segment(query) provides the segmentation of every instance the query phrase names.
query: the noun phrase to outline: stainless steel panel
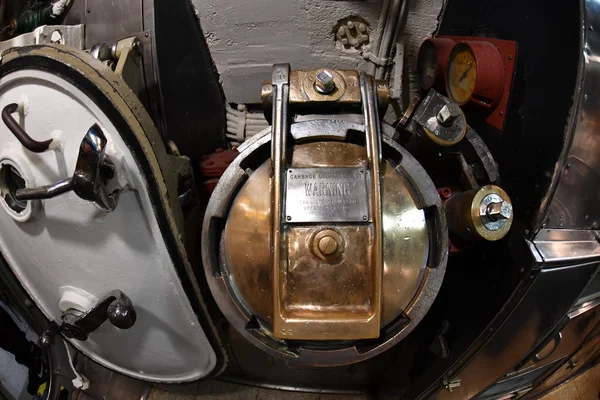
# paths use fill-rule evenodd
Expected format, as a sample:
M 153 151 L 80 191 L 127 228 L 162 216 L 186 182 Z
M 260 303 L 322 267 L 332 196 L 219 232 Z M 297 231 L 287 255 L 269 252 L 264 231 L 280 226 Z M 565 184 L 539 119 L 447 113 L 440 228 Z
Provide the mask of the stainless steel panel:
M 584 264 L 540 271 L 532 285 L 506 322 L 498 328 L 493 328 L 495 333 L 474 358 L 463 370 L 456 372 L 446 378 L 450 380 L 461 379 L 461 386 L 469 398 L 475 397 L 495 382 L 505 377 L 518 363 L 532 352 L 550 333 L 569 311 L 574 303 L 598 268 L 597 261 Z M 452 399 L 453 394 L 442 388 L 433 395 L 434 399 Z
M 546 365 L 546 366 L 538 368 L 517 376 L 513 376 L 508 379 L 498 382 L 477 398 L 481 400 L 488 400 L 515 399 L 517 395 L 521 395 L 531 390 L 532 383 L 555 366 L 556 365 Z
M 368 197 L 368 192 L 366 180 L 367 170 L 363 168 L 301 168 L 287 170 L 286 189 L 286 205 L 285 212 L 287 221 L 291 223 L 304 222 L 358 222 L 367 221 L 369 216 Z
M 541 367 L 562 358 L 570 356 L 574 351 L 582 345 L 586 337 L 600 321 L 600 308 L 598 302 L 590 302 L 582 305 L 576 309 L 572 310 L 559 326 L 544 339 L 526 359 L 521 362 L 515 372 L 520 373 L 527 371 L 528 369 Z
M 600 200 L 600 136 L 598 132 L 600 126 L 600 0 L 584 0 L 580 67 L 578 82 L 570 124 L 567 130 L 567 143 L 572 142 L 557 164 L 553 181 L 553 186 L 549 191 L 545 201 L 548 205 L 547 214 L 541 217 L 539 223 L 542 227 L 558 229 L 597 229 L 600 225 L 600 208 L 597 204 Z
M 540 394 L 546 393 L 571 378 L 583 371 L 589 366 L 588 362 L 598 355 L 600 351 L 600 339 L 588 343 L 584 346 L 574 355 L 564 363 L 562 367 L 550 375 L 542 378 L 543 383 L 538 386 L 524 397 L 524 399 L 534 399 L 539 398 Z
M 543 229 L 537 234 L 534 244 L 537 250 L 545 262 L 552 262 L 582 260 L 600 257 L 600 245 L 598 241 L 598 233 L 594 231 L 579 230 Z
M 95 44 L 102 42 L 108 42 L 118 40 L 144 30 L 143 19 L 142 0 L 130 0 L 126 1 L 118 0 L 87 0 L 85 20 L 86 28 L 86 48 L 89 48 Z
M 572 310 L 568 315 L 569 319 L 573 319 L 587 312 L 592 310 L 600 305 L 600 299 L 596 299 L 589 301 L 581 304 L 577 307 Z

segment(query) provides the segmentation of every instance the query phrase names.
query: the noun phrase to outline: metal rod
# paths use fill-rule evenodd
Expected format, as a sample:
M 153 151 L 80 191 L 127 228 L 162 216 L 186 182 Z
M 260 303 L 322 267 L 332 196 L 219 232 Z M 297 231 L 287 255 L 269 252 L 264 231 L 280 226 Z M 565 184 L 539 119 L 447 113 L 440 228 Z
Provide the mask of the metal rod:
M 18 107 L 17 103 L 11 103 L 4 107 L 2 111 L 2 119 L 8 128 L 25 148 L 32 152 L 39 153 L 45 152 L 49 147 L 53 139 L 49 139 L 44 141 L 37 141 L 30 137 L 27 133 L 12 116 L 11 114 L 17 111 Z
M 288 132 L 289 75 L 290 69 L 289 64 L 276 64 L 273 66 L 272 79 L 273 92 L 272 119 L 271 158 L 273 174 L 273 190 L 272 194 L 273 202 L 272 236 L 273 248 L 273 288 L 274 314 L 273 319 L 275 335 L 278 335 L 285 325 L 284 318 L 281 313 L 281 304 L 280 283 L 284 269 L 281 262 L 282 220 L 286 218 L 283 214 L 284 209 L 283 205 L 284 201 L 283 189 L 284 185 L 286 161 L 286 143 Z
M 47 199 L 52 198 L 72 190 L 72 178 L 68 178 L 55 184 L 38 187 L 19 189 L 16 191 L 15 196 L 16 200 L 20 201 L 42 199 Z
M 361 101 L 363 105 L 363 114 L 365 125 L 367 155 L 369 163 L 375 164 L 373 160 L 377 160 L 378 169 L 382 159 L 381 152 L 381 142 L 379 134 L 379 121 L 377 107 L 376 84 L 372 76 L 361 74 L 360 78 L 361 96 Z
M 46 400 L 59 400 L 61 391 L 60 376 L 61 372 L 59 369 L 59 351 L 56 346 L 52 348 L 46 350 L 49 377 L 47 386 L 46 391 Z
M 397 26 L 402 23 L 401 14 L 402 16 L 402 10 L 407 8 L 407 0 L 392 0 L 388 12 L 384 30 L 381 33 L 381 38 L 377 56 L 381 59 L 389 59 L 394 40 L 397 38 L 394 35 L 398 34 L 399 28 Z M 376 68 L 375 78 L 380 79 L 384 78 L 386 67 L 379 65 Z
M 381 186 L 380 182 L 381 150 L 380 130 L 377 106 L 377 99 L 375 81 L 372 76 L 361 73 L 360 80 L 361 99 L 363 111 L 366 141 L 367 154 L 367 158 L 370 165 L 370 170 L 372 186 L 372 214 L 371 218 L 374 228 L 373 252 L 372 259 L 375 272 L 374 275 L 375 295 L 373 307 L 373 313 L 378 325 L 381 317 L 381 289 L 383 274 L 383 247 Z

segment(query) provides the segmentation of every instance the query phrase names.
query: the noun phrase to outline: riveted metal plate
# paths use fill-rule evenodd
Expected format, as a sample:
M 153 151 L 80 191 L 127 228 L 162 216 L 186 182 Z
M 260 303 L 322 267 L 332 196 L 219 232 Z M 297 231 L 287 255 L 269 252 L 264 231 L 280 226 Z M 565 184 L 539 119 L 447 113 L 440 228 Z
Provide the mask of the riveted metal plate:
M 289 223 L 324 222 L 363 222 L 369 220 L 369 213 L 367 179 L 368 170 L 361 168 L 298 168 L 287 170 L 286 176 L 285 219 Z

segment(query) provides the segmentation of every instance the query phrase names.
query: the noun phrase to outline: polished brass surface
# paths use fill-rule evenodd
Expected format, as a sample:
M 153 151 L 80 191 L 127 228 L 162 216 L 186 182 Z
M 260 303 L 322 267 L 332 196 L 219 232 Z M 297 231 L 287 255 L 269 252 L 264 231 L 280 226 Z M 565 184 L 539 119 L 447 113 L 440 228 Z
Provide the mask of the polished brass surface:
M 417 136 L 426 140 L 431 144 L 443 147 L 449 147 L 454 145 L 458 143 L 463 140 L 466 134 L 467 130 L 466 124 L 458 138 L 451 140 L 447 140 L 438 136 L 434 133 L 425 127 L 421 127 L 418 133 L 423 133 Z
M 497 195 L 505 202 L 512 206 L 511 200 L 506 192 L 496 185 L 487 185 L 483 187 L 470 190 L 453 196 L 448 200 L 444 206 L 448 221 L 448 225 L 451 231 L 465 238 L 472 239 L 482 239 L 490 241 L 497 241 L 504 237 L 510 229 L 513 217 L 512 213 L 498 220 L 503 222 L 499 229 L 493 230 L 487 228 L 484 223 L 484 219 L 486 216 L 487 206 L 482 205 L 485 197 L 491 195 Z
M 285 320 L 283 326 L 289 329 L 296 329 L 288 334 L 292 339 L 299 335 L 316 339 L 329 339 L 352 338 L 358 336 L 356 331 L 344 333 L 337 330 L 319 326 L 319 331 L 314 333 L 315 328 L 324 320 L 332 324 L 337 324 L 341 321 L 355 321 L 368 320 L 373 317 L 376 286 L 373 270 L 371 266 L 373 231 L 372 226 L 343 225 L 335 227 L 348 245 L 340 257 L 330 262 L 321 260 L 313 255 L 309 243 L 314 232 L 326 227 L 300 226 L 288 226 L 286 231 L 287 241 L 287 268 L 282 299 L 284 310 L 281 315 Z M 351 327 L 360 332 L 360 336 L 369 335 L 369 329 L 358 323 Z M 309 322 L 300 327 L 289 324 L 290 319 L 302 319 Z
M 363 314 L 371 306 L 362 302 L 368 295 L 369 279 L 355 262 L 349 262 L 349 257 L 360 259 L 368 257 L 372 247 L 370 243 L 373 232 L 370 224 L 346 227 L 324 225 L 286 229 L 285 236 L 291 253 L 286 256 L 297 260 L 289 265 L 288 271 L 297 282 L 288 287 L 294 289 L 285 295 L 285 305 L 291 313 L 318 317 L 323 310 L 345 319 Z M 223 247 L 229 279 L 240 304 L 244 305 L 250 313 L 271 327 L 273 320 L 273 281 L 270 226 L 272 217 L 270 161 L 266 162 L 254 171 L 239 191 L 232 204 L 224 231 Z M 410 307 L 426 275 L 429 249 L 429 237 L 424 211 L 417 208 L 415 194 L 406 178 L 389 163 L 385 162 L 381 165 L 383 245 L 383 277 L 381 287 L 381 327 L 388 325 Z M 319 167 L 367 167 L 366 148 L 357 145 L 338 142 L 315 142 L 295 146 L 292 153 L 291 166 L 295 168 Z M 320 231 L 323 236 L 332 236 L 338 245 L 332 262 L 315 254 L 313 240 Z M 341 244 L 335 235 L 327 231 L 332 231 L 342 239 Z M 325 334 L 318 339 L 329 339 Z
M 314 70 L 300 70 L 291 72 L 290 83 L 291 87 L 290 94 L 290 103 L 298 103 L 320 101 L 333 101 L 345 103 L 360 103 L 360 91 L 358 81 L 358 73 L 355 71 L 350 71 L 327 69 L 333 76 L 335 87 L 332 92 L 326 94 L 318 92 L 315 87 L 316 77 L 326 69 L 320 69 Z
M 326 236 L 320 240 L 319 241 L 319 251 L 323 254 L 327 256 L 331 255 L 337 251 L 338 247 L 338 245 L 334 238 L 330 236 Z
M 385 105 L 389 103 L 390 101 L 390 90 L 388 85 L 386 81 L 385 80 L 377 79 L 376 82 L 377 95 L 379 103 Z
M 499 229 L 493 230 L 489 229 L 484 225 L 484 221 L 482 217 L 484 217 L 486 207 L 482 208 L 482 204 L 486 196 L 491 195 L 497 195 L 505 202 L 512 206 L 512 203 L 507 193 L 501 188 L 495 185 L 486 185 L 479 190 L 475 195 L 472 202 L 470 210 L 470 214 L 476 233 L 483 238 L 489 241 L 496 241 L 501 239 L 507 234 L 511 227 L 513 218 L 512 213 L 508 217 L 504 218 L 506 220 Z
M 338 245 L 336 240 L 331 236 L 326 236 L 322 238 L 321 238 L 318 243 L 318 247 L 320 251 L 323 255 L 330 255 L 336 252 L 338 248 Z
M 377 85 L 372 77 L 352 71 L 323 70 L 291 71 L 288 64 L 273 65 L 272 88 L 272 135 L 271 160 L 273 183 L 271 194 L 273 213 L 271 224 L 273 283 L 273 336 L 278 339 L 317 340 L 327 339 L 342 340 L 378 338 L 380 334 L 381 307 L 381 283 L 383 267 L 383 247 L 380 178 L 380 130 L 377 109 Z M 306 190 L 301 186 L 288 184 L 284 194 L 287 165 L 286 159 L 287 109 L 289 103 L 333 101 L 340 103 L 358 103 L 362 104 L 365 132 L 367 168 L 359 170 L 367 172 L 371 178 L 363 182 L 363 195 L 347 193 L 336 199 L 326 198 L 303 200 L 301 204 L 291 203 Z M 317 258 L 314 249 L 314 237 L 316 230 L 331 229 L 324 225 L 297 225 L 306 222 L 338 221 L 337 216 L 327 215 L 309 216 L 304 220 L 303 215 L 308 214 L 305 201 L 309 201 L 321 210 L 327 209 L 326 201 L 337 210 L 343 207 L 336 201 L 363 202 L 365 207 L 358 209 L 358 219 L 340 220 L 351 224 L 335 224 L 341 242 L 352 243 L 350 247 L 332 257 L 337 248 L 332 237 L 326 238 L 322 245 L 317 241 Z M 338 286 L 334 289 L 314 284 L 320 280 L 337 282 Z M 315 84 L 319 80 L 329 84 L 327 92 Z M 324 260 L 332 267 L 326 268 L 320 265 Z
M 281 104 L 287 105 L 288 99 L 297 95 L 296 91 L 302 88 L 301 94 L 312 101 L 321 101 L 322 96 L 340 99 L 353 96 L 357 72 L 330 71 L 328 76 L 336 82 L 334 90 L 327 94 L 317 92 L 314 81 L 323 75 L 324 70 L 294 72 L 290 79 L 274 65 L 273 82 L 274 98 L 273 105 L 272 152 L 273 178 L 272 201 L 273 213 L 272 229 L 273 279 L 273 336 L 279 339 L 314 340 L 344 340 L 378 338 L 380 334 L 381 306 L 381 283 L 383 267 L 383 252 L 380 179 L 380 151 L 381 147 L 378 124 L 376 86 L 372 77 L 360 74 L 358 88 L 364 116 L 367 168 L 370 178 L 368 193 L 370 210 L 365 212 L 358 221 L 344 221 L 352 223 L 334 225 L 343 241 L 350 244 L 335 260 L 329 260 L 324 266 L 320 257 L 315 257 L 310 245 L 311 239 L 317 230 L 327 229 L 327 225 L 315 226 L 296 223 L 298 216 L 291 218 L 287 210 L 290 205 L 290 199 L 284 206 L 285 196 L 291 196 L 289 189 L 284 197 L 282 186 L 286 176 L 285 149 L 286 125 L 282 124 Z M 289 97 L 281 97 L 280 82 L 284 75 L 286 86 L 290 82 Z M 325 223 L 327 218 L 306 221 Z M 353 200 L 348 195 L 338 200 Z M 318 284 L 334 282 L 334 286 Z M 325 207 L 326 199 L 322 198 L 320 202 Z M 282 210 L 288 214 L 283 221 Z
M 298 70 L 290 72 L 290 96 L 289 100 L 290 104 L 295 104 L 313 102 L 332 102 L 350 104 L 360 104 L 361 100 L 360 93 L 359 76 L 357 71 L 327 69 L 334 77 L 335 89 L 331 93 L 325 94 L 319 93 L 315 88 L 315 84 L 317 75 L 326 69 L 321 68 L 314 70 Z M 383 105 L 388 104 L 390 100 L 390 91 L 387 82 L 383 80 L 376 80 L 376 92 L 379 105 Z M 269 81 L 262 84 L 261 93 L 261 100 L 264 106 L 270 108 L 272 103 L 272 85 Z

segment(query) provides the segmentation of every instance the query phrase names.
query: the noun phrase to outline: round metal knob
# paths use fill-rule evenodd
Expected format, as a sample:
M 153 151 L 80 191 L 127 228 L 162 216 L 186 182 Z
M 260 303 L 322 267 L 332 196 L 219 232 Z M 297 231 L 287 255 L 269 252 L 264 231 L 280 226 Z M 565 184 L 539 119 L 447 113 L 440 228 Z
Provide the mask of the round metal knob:
M 40 338 L 39 341 L 40 347 L 44 348 L 45 349 L 52 347 L 53 343 L 53 337 L 47 334 L 43 334 Z
M 115 301 L 108 306 L 107 311 L 108 318 L 111 323 L 118 328 L 123 329 L 127 329 L 133 326 L 136 320 L 137 316 L 136 312 L 132 305 L 117 301 Z

